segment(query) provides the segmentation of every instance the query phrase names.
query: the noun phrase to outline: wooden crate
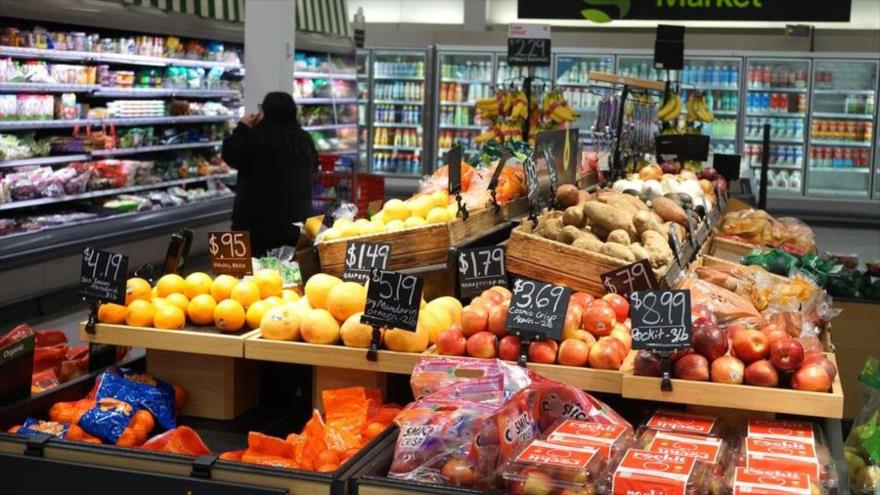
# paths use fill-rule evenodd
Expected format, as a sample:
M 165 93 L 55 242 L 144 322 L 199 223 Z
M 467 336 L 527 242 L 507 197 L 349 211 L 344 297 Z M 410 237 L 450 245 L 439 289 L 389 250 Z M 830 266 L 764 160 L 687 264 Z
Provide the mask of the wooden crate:
M 188 327 L 183 330 L 169 330 L 121 325 L 104 324 L 100 323 L 95 326 L 95 334 L 90 334 L 85 329 L 85 321 L 80 326 L 80 339 L 86 342 L 136 347 L 143 347 L 149 349 L 239 358 L 244 357 L 244 342 L 248 336 L 256 334 L 257 330 L 249 330 L 233 333 L 221 333 L 214 327 Z
M 746 243 L 728 238 L 718 237 L 716 236 L 712 238 L 709 254 L 718 258 L 736 263 L 740 262 L 741 258 L 753 250 L 756 246 Z
M 462 241 L 471 238 L 492 227 L 522 214 L 528 210 L 528 201 L 523 197 L 504 204 L 497 213 L 492 206 L 473 211 L 466 221 L 459 218 L 445 224 L 428 225 L 391 232 L 361 236 L 351 239 L 366 242 L 385 243 L 391 245 L 391 257 L 387 268 L 394 270 L 399 270 L 437 264 L 446 264 L 448 257 L 448 250 Z M 340 277 L 343 271 L 346 247 L 349 238 L 317 244 L 322 271 Z

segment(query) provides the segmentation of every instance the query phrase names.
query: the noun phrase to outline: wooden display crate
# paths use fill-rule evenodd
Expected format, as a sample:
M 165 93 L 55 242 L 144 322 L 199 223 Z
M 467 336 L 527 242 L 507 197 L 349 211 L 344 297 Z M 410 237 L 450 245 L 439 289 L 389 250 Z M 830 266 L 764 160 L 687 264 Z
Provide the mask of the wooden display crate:
M 214 327 L 188 327 L 183 330 L 169 330 L 121 325 L 104 324 L 100 323 L 96 325 L 94 334 L 87 333 L 84 321 L 80 326 L 80 339 L 86 342 L 136 347 L 142 347 L 150 349 L 240 358 L 244 356 L 244 341 L 248 336 L 256 334 L 257 330 L 249 330 L 233 333 L 224 333 L 219 331 Z
M 391 232 L 361 236 L 350 239 L 365 242 L 385 243 L 391 245 L 391 255 L 387 269 L 400 270 L 447 263 L 449 248 L 455 246 L 464 240 L 471 238 L 498 224 L 508 221 L 528 211 L 528 202 L 526 198 L 520 198 L 504 204 L 497 212 L 492 206 L 473 211 L 466 221 L 459 218 L 444 224 L 433 224 Z M 346 245 L 349 239 L 342 239 L 333 241 L 317 243 L 322 272 L 340 277 L 343 273 Z
M 709 254 L 715 257 L 736 263 L 740 263 L 740 259 L 758 246 L 728 238 L 716 236 L 712 238 Z

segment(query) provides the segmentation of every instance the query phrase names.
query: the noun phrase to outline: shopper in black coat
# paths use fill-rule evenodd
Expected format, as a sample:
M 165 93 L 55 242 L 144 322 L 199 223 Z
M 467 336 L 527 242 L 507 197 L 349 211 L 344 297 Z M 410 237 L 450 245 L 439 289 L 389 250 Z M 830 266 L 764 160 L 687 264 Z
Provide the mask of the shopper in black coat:
M 296 245 L 297 235 L 292 223 L 301 222 L 311 215 L 312 173 L 318 162 L 317 152 L 309 134 L 304 131 L 297 120 L 297 106 L 289 93 L 271 92 L 266 95 L 258 113 L 246 115 L 233 132 L 223 143 L 222 156 L 226 163 L 238 170 L 237 188 L 232 217 L 232 229 L 250 231 L 252 251 L 255 256 L 263 255 L 267 250 L 285 245 Z

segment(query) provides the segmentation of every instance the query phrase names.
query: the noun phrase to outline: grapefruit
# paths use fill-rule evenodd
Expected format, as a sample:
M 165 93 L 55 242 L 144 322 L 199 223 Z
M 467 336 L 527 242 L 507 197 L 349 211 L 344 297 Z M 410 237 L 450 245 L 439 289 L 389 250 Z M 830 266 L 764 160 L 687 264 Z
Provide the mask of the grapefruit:
M 325 309 L 313 309 L 305 314 L 302 319 L 300 329 L 301 335 L 304 341 L 316 344 L 335 344 L 339 338 L 340 330 L 339 325 L 333 316 Z
M 152 298 L 152 289 L 148 281 L 142 278 L 134 277 L 127 280 L 126 285 L 126 293 L 125 304 L 127 305 L 136 300 L 141 300 L 150 301 Z
M 342 284 L 342 280 L 338 278 L 327 274 L 319 273 L 314 275 L 306 282 L 304 290 L 310 305 L 314 308 L 321 308 L 326 309 L 326 302 L 330 291 L 338 285 Z
M 350 316 L 355 313 L 364 311 L 366 302 L 367 289 L 363 285 L 353 282 L 344 282 L 335 286 L 329 291 L 326 301 L 326 309 L 339 321 L 344 321 Z
M 361 311 L 353 314 L 347 319 L 343 323 L 340 330 L 340 336 L 344 345 L 348 347 L 363 348 L 369 348 L 371 343 L 372 335 L 372 327 L 361 323 L 360 319 L 363 314 Z M 384 332 L 380 330 L 380 347 L 381 345 L 381 336 Z
M 268 309 L 263 316 L 260 322 L 260 326 L 262 338 L 272 340 L 282 340 L 295 341 L 300 340 L 300 333 L 301 317 L 291 305 L 287 304 Z

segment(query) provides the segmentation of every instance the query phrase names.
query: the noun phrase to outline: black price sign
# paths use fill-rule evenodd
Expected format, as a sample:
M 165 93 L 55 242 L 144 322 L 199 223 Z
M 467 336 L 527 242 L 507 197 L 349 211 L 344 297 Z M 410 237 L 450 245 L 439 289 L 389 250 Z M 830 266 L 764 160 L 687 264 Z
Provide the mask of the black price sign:
M 720 183 L 716 183 L 715 188 L 717 206 L 720 213 L 723 214 L 726 207 L 727 195 L 726 191 L 722 191 Z
M 665 155 L 675 155 L 681 161 L 692 160 L 699 161 L 703 161 L 707 160 L 709 152 L 710 136 L 691 134 L 677 134 L 675 135 L 662 135 L 655 138 L 656 151 L 658 156 Z
M 244 276 L 253 274 L 252 266 L 250 237 L 248 231 L 231 231 L 227 232 L 209 232 L 208 239 L 211 268 L 215 275 L 228 274 L 239 278 Z
M 413 331 L 417 326 L 422 294 L 423 282 L 419 277 L 383 270 L 373 270 L 368 288 L 365 312 L 361 318 L 361 323 L 381 327 L 390 327 Z
M 699 241 L 698 237 L 699 225 L 692 214 L 690 210 L 687 213 L 687 228 L 690 238 L 691 245 L 696 249 L 699 245 Z
M 537 133 L 535 148 L 540 156 L 544 156 L 547 162 L 548 168 L 552 167 L 551 178 L 556 176 L 555 181 L 561 184 L 574 184 L 577 170 L 578 146 L 578 129 L 560 129 L 562 130 L 544 131 Z M 558 186 L 554 183 L 554 189 Z
M 690 291 L 686 290 L 663 290 L 659 291 L 638 291 L 630 294 L 630 316 L 632 324 L 632 333 L 633 349 L 644 349 L 660 351 L 673 351 L 686 348 L 691 346 L 692 327 L 691 316 Z
M 507 63 L 511 66 L 550 66 L 551 43 L 550 36 L 550 25 L 530 24 L 510 24 L 508 32 L 508 54 Z
M 96 302 L 110 302 L 118 304 L 125 304 L 128 267 L 128 259 L 126 255 L 86 247 L 83 251 L 82 256 L 80 286 L 79 294 L 88 300 Z
M 370 243 L 354 241 L 348 241 L 346 249 L 346 254 L 342 278 L 346 281 L 352 281 L 363 283 L 369 280 L 372 269 L 386 270 L 390 256 L 390 245 L 382 243 Z
M 601 277 L 607 292 L 618 294 L 625 296 L 637 291 L 648 291 L 660 289 L 654 275 L 650 264 L 647 259 L 616 269 L 602 274 Z
M 506 149 L 502 152 L 502 156 L 494 172 L 489 184 L 488 189 L 492 191 L 496 189 L 500 176 L 507 162 L 510 158 L 510 152 Z
M 462 190 L 461 179 L 461 172 L 462 150 L 461 145 L 456 145 L 447 152 L 445 161 L 448 167 L 448 191 L 450 195 L 456 195 L 460 194 Z
M 540 200 L 540 191 L 539 187 L 537 165 L 531 156 L 528 157 L 523 165 L 526 185 L 527 189 L 527 194 L 528 200 L 531 206 L 536 212 L 541 209 Z
M 517 278 L 514 283 L 513 295 L 510 304 L 508 314 L 508 327 L 524 335 L 545 338 L 560 339 L 571 293 L 569 288 L 521 278 Z
M 18 339 L 0 348 L 0 406 L 31 396 L 31 386 L 34 360 L 35 338 L 33 334 L 21 338 L 17 327 L 10 331 L 17 335 Z
M 507 276 L 505 268 L 505 248 L 501 246 L 492 246 L 490 247 L 469 248 L 458 250 L 459 291 L 460 297 L 467 298 L 473 297 L 493 286 L 507 286 Z
M 683 250 L 684 248 L 678 235 L 678 227 L 672 224 L 669 230 L 669 243 L 671 248 L 674 252 L 677 260 L 679 264 L 682 268 L 685 266 L 684 261 L 684 255 Z

